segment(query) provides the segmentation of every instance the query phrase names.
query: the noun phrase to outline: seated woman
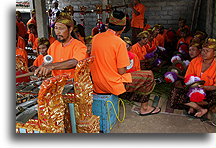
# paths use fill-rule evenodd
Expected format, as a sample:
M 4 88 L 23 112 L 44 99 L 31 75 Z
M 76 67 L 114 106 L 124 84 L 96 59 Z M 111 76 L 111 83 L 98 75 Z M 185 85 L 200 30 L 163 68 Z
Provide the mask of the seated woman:
M 216 93 L 215 95 L 216 86 L 216 82 L 215 71 L 216 71 L 215 67 L 216 67 L 215 60 L 216 40 L 214 39 L 209 39 L 203 44 L 203 48 L 201 52 L 201 57 L 198 57 L 192 60 L 185 75 L 186 76 L 190 75 L 194 75 L 200 77 L 202 81 L 203 80 L 205 81 L 204 85 L 199 85 L 199 87 L 204 89 L 206 94 L 206 99 L 200 102 L 191 102 L 187 99 L 185 103 L 184 104 L 190 107 L 189 113 L 194 113 L 195 109 L 197 111 L 194 116 L 199 117 L 201 117 L 208 112 L 208 109 L 216 104 L 216 99 L 215 101 Z
M 32 66 L 28 68 L 31 70 L 29 71 L 35 71 L 38 67 L 42 65 L 44 61 L 44 56 L 48 55 L 47 54 L 47 51 L 50 45 L 50 44 L 49 40 L 44 37 L 43 38 L 39 38 L 38 41 L 38 47 L 37 49 L 39 53 L 39 55 L 35 60 Z

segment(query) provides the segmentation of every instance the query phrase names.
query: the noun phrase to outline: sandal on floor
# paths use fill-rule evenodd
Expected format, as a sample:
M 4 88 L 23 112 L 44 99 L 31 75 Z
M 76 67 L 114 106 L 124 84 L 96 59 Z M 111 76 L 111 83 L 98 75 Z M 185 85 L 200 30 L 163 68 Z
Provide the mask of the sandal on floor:
M 157 114 L 161 112 L 161 108 L 159 107 L 159 111 L 156 112 L 154 112 L 156 110 L 156 107 L 154 107 L 154 109 L 151 112 L 143 114 L 139 113 L 140 116 L 148 116 L 148 115 L 154 115 L 154 114 Z M 153 112 L 154 112 L 154 113 Z

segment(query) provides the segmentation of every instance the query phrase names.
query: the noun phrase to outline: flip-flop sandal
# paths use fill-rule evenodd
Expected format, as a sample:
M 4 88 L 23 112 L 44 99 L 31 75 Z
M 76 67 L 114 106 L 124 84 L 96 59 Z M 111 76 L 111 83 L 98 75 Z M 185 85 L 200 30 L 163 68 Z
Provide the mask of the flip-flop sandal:
M 155 111 L 156 107 L 154 107 L 154 108 L 151 112 L 143 114 L 139 113 L 140 116 L 145 116 L 157 114 L 161 112 L 161 108 L 159 106 L 159 111 L 158 111 L 154 113 L 153 112 Z
M 140 111 L 140 108 L 138 107 L 133 106 L 131 110 L 133 112 L 139 115 Z M 139 109 L 139 110 L 138 111 L 138 109 Z

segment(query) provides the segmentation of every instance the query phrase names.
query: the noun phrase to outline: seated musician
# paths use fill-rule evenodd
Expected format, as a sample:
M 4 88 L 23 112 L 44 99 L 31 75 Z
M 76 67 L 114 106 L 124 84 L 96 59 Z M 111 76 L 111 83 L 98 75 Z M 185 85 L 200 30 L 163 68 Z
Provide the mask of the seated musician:
M 72 79 L 74 76 L 74 69 L 79 61 L 85 59 L 87 56 L 87 48 L 82 42 L 78 40 L 73 38 L 71 35 L 74 26 L 73 21 L 70 16 L 65 13 L 61 13 L 59 17 L 57 19 L 55 23 L 54 29 L 57 39 L 49 48 L 47 52 L 47 53 L 53 57 L 53 63 L 48 64 L 40 66 L 39 67 L 39 68 L 35 70 L 35 75 L 42 76 L 47 76 L 51 71 L 53 76 L 61 75 L 64 74 L 68 74 Z
M 51 27 L 48 26 L 48 28 L 49 40 L 50 46 L 56 39 L 52 36 L 51 35 Z M 36 38 L 33 44 L 33 45 L 32 49 L 35 50 L 38 48 L 38 38 Z M 37 52 L 39 55 L 38 51 Z
M 191 35 L 190 37 L 189 30 L 186 28 L 182 29 L 180 31 L 180 38 L 177 43 L 177 49 L 181 43 L 187 43 L 185 44 L 190 45 L 191 41 L 193 37 Z
M 195 109 L 197 111 L 194 116 L 201 117 L 205 114 L 207 113 L 209 108 L 216 105 L 216 99 L 215 101 L 216 93 L 215 95 L 216 85 L 216 79 L 215 74 L 216 68 L 215 70 L 216 65 L 215 56 L 216 44 L 216 40 L 214 39 L 210 39 L 209 37 L 203 45 L 203 47 L 201 53 L 201 57 L 198 57 L 192 60 L 185 75 L 186 76 L 191 75 L 195 75 L 201 78 L 201 80 L 203 80 L 205 81 L 204 85 L 199 85 L 199 87 L 204 89 L 206 94 L 206 99 L 200 102 L 190 102 L 188 99 L 187 102 L 184 104 L 190 107 L 189 113 L 194 113 Z
M 32 71 L 34 71 L 40 66 L 44 63 L 44 56 L 48 55 L 47 54 L 47 51 L 50 46 L 50 44 L 49 40 L 44 37 L 43 38 L 39 38 L 38 41 L 38 47 L 37 49 L 39 53 L 39 55 L 35 60 L 33 63 L 34 64 L 30 67 L 28 68 Z
M 179 105 L 178 101 L 180 98 L 180 101 L 182 97 L 186 97 L 183 95 L 181 95 L 185 93 L 184 90 L 184 83 L 183 79 L 178 79 L 174 84 L 174 86 L 172 90 L 171 89 L 171 94 L 170 98 L 171 106 L 172 108 L 176 108 L 181 109 L 185 107 L 181 105 Z M 203 43 L 196 41 L 198 40 L 194 40 L 190 45 L 189 50 L 189 55 L 191 60 L 192 60 L 197 57 L 200 57 L 201 56 L 202 44 Z M 182 74 L 185 75 L 185 73 Z
M 181 30 L 185 28 L 187 28 L 190 34 L 190 29 L 188 25 L 186 25 L 186 19 L 180 17 L 178 21 L 178 25 L 179 27 L 177 31 L 176 32 L 178 37 L 181 38 Z
M 164 47 L 165 38 L 164 37 L 164 27 L 162 25 L 156 24 L 153 29 L 153 31 L 154 29 L 156 33 L 156 37 L 155 38 L 158 42 L 158 46 L 163 47 Z
M 138 57 L 135 53 L 130 52 L 130 50 L 132 47 L 132 43 L 129 37 L 124 37 L 123 39 L 126 43 L 127 51 L 128 49 L 128 54 L 130 62 L 130 64 L 131 65 L 127 66 L 127 71 L 126 71 L 127 73 L 136 71 L 140 71 L 141 70 L 140 65 L 140 61 Z
M 28 45 L 32 47 L 33 47 L 33 45 L 38 36 L 37 30 L 37 26 L 34 24 L 30 24 L 29 23 L 28 28 L 30 31 L 30 32 L 28 40 Z
M 16 36 L 16 55 L 20 55 L 25 59 L 26 63 L 27 66 L 28 64 L 28 60 L 27 53 L 25 49 L 19 47 L 18 44 L 18 39 L 19 41 L 18 36 Z
M 216 40 L 214 39 L 208 39 L 203 45 L 202 51 L 201 52 L 201 56 L 198 56 L 192 60 L 189 66 L 185 75 L 186 78 L 189 75 L 194 75 L 200 77 L 200 79 L 205 81 L 204 85 L 199 85 L 200 88 L 203 88 L 206 94 L 206 98 L 202 101 L 198 102 L 194 102 L 190 101 L 186 94 L 187 92 L 182 91 L 176 99 L 175 101 L 176 105 L 185 105 L 190 107 L 188 113 L 193 115 L 197 117 L 201 117 L 206 114 L 211 107 L 215 107 L 216 102 L 215 97 L 216 83 L 215 70 L 215 58 Z
M 147 46 L 146 44 L 145 46 L 147 50 L 147 53 L 150 53 L 154 51 L 154 50 L 159 44 L 158 40 L 156 39 L 156 35 L 157 36 L 159 32 L 159 28 L 157 27 L 152 28 L 154 29 L 149 29 L 147 30 L 149 33 Z
M 25 49 L 26 44 L 24 39 L 19 35 L 19 29 L 17 25 L 16 28 L 16 33 L 17 43 L 16 47 L 20 48 Z
M 104 94 L 109 93 L 116 95 L 121 95 L 120 98 L 138 102 L 140 102 L 142 106 L 135 111 L 141 116 L 156 114 L 160 112 L 160 108 L 148 105 L 149 95 L 153 90 L 155 85 L 154 77 L 152 71 L 137 71 L 129 73 L 126 73 L 126 68 L 130 63 L 126 47 L 126 43 L 118 36 L 124 31 L 126 24 L 126 19 L 125 14 L 121 11 L 113 11 L 110 17 L 109 21 L 108 30 L 105 32 L 98 34 L 93 37 L 92 44 L 92 56 L 95 56 L 95 59 L 90 68 L 92 76 L 94 91 L 98 93 Z M 145 35 L 144 38 L 148 38 Z M 135 95 L 132 97 L 133 93 Z
M 130 48 L 130 52 L 131 52 L 137 55 L 139 59 L 140 60 L 144 60 L 144 56 L 147 54 L 147 50 L 145 46 L 146 44 L 147 46 L 149 34 L 147 31 L 144 31 L 140 33 L 137 35 L 137 38 L 138 42 L 132 46 L 131 50 Z

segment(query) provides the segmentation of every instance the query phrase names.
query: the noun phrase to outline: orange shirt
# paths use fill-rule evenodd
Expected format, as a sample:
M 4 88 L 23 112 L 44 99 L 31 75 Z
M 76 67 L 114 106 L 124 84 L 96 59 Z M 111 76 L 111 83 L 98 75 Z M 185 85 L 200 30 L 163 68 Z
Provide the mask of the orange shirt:
M 145 31 L 151 28 L 152 27 L 148 24 L 145 24 L 144 29 L 143 27 L 143 31 Z
M 197 76 L 201 78 L 201 80 L 204 80 L 205 82 L 204 86 L 211 86 L 216 85 L 216 76 L 215 78 L 216 72 L 215 74 L 216 68 L 216 64 L 215 64 L 216 62 L 214 58 L 214 60 L 209 68 L 203 73 L 201 72 L 202 68 L 202 57 L 200 56 L 198 57 L 197 57 L 191 61 L 185 75 L 185 77 L 189 75 L 193 75 Z
M 191 41 L 193 38 L 194 37 L 189 36 L 185 39 L 186 38 L 181 38 L 178 40 L 177 47 L 178 47 L 181 42 L 185 43 L 189 45 L 190 45 Z
M 147 49 L 147 53 L 153 52 L 151 50 L 151 48 L 156 46 L 156 48 L 159 44 L 158 40 L 155 38 L 151 41 L 153 42 L 148 42 L 148 44 L 146 44 L 150 47 L 148 48 Z
M 49 39 L 50 45 L 56 40 L 53 36 L 49 36 Z
M 73 58 L 79 61 L 85 59 L 87 56 L 87 52 L 86 54 L 87 48 L 81 41 L 80 41 L 76 39 L 72 38 L 67 45 L 63 47 L 61 42 L 60 44 L 60 42 L 56 40 L 49 48 L 47 53 L 53 57 L 53 63 L 67 61 L 65 60 L 73 59 Z M 54 70 L 52 71 L 52 75 L 55 76 L 65 74 L 63 73 L 69 74 L 70 78 L 73 78 L 74 76 L 74 69 L 71 69 L 67 70 Z
M 85 43 L 84 37 L 83 37 L 79 34 L 78 33 L 78 38 L 84 45 Z
M 16 48 L 16 55 L 21 55 L 26 61 L 27 66 L 28 64 L 28 60 L 27 53 L 24 49 L 20 48 Z
M 132 12 L 132 14 L 131 27 L 140 28 L 144 28 L 144 14 L 146 9 L 144 5 L 140 3 L 138 3 L 138 4 L 134 6 L 134 9 L 140 13 L 138 16 L 134 14 L 136 13 Z
M 129 51 L 128 50 L 128 55 L 130 60 L 130 64 L 131 65 L 127 66 L 127 72 L 126 70 L 127 73 L 136 71 L 140 71 L 141 70 L 140 65 L 140 61 L 137 55 Z
M 45 57 L 43 55 L 39 55 L 35 60 L 33 63 L 33 65 L 38 67 L 43 64 L 44 60 L 43 58 Z
M 18 28 L 18 34 L 22 37 L 24 38 L 27 33 L 27 29 L 25 24 L 21 21 L 20 22 L 16 21 L 16 24 Z
M 33 44 L 33 45 L 32 49 L 35 50 L 38 48 L 38 38 L 36 38 Z M 49 38 L 50 46 L 56 39 L 54 37 L 50 36 Z
M 126 46 L 126 44 L 120 37 L 116 36 L 114 31 L 110 29 L 109 29 L 105 32 L 101 33 L 94 36 L 92 42 L 92 56 L 96 56 L 94 61 L 91 65 L 91 71 L 93 82 L 94 87 L 94 91 L 97 93 L 111 93 L 117 95 L 121 94 L 125 92 L 126 92 L 124 85 L 124 82 L 132 82 L 131 74 L 130 73 L 126 73 L 122 75 L 121 76 L 118 72 L 118 68 L 121 68 L 129 66 L 130 64 L 128 53 Z
M 30 33 L 29 36 L 28 42 L 32 42 L 33 45 L 34 43 L 37 38 L 33 33 Z
M 27 26 L 30 24 L 35 24 L 36 26 L 36 20 L 32 18 L 27 22 Z M 28 28 L 27 33 L 30 34 L 30 30 Z
M 94 27 L 92 30 L 91 35 L 93 36 L 99 33 L 99 31 L 98 27 Z
M 25 49 L 26 44 L 25 46 L 25 40 L 20 36 L 18 36 L 17 47 L 20 48 Z
M 180 36 L 181 31 L 180 27 L 176 32 L 177 36 Z M 190 30 L 189 26 L 185 25 L 184 28 L 188 28 L 189 32 Z
M 144 57 L 147 53 L 146 47 L 144 46 L 141 47 L 139 43 L 137 43 L 133 45 L 130 51 L 131 52 L 137 55 L 139 59 L 140 60 L 144 60 Z
M 156 38 L 157 42 L 158 42 L 158 46 L 164 47 L 164 36 L 162 34 L 158 34 Z

